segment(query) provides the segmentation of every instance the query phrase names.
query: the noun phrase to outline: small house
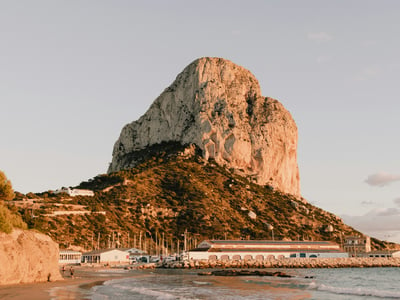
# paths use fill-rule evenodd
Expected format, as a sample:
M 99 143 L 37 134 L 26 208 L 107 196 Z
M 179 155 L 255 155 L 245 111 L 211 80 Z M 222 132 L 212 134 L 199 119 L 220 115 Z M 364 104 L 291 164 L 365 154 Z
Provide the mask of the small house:
M 59 264 L 79 264 L 81 263 L 82 253 L 78 251 L 66 250 L 60 250 L 59 253 Z
M 82 263 L 97 264 L 128 264 L 129 262 L 129 253 L 125 251 L 122 251 L 118 249 L 98 249 L 100 250 L 96 250 L 88 252 L 82 254 Z

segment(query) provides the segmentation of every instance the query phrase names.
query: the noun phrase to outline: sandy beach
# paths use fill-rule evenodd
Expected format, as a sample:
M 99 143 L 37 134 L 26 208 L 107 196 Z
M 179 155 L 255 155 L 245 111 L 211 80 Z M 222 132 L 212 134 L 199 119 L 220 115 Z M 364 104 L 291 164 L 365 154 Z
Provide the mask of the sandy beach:
M 90 288 L 96 285 L 101 285 L 104 281 L 126 277 L 135 276 L 136 272 L 129 270 L 111 268 L 85 267 L 75 266 L 74 278 L 71 278 L 69 268 L 67 268 L 62 280 L 50 282 L 44 282 L 23 284 L 7 285 L 0 286 L 0 299 L 22 299 L 27 300 L 58 299 L 62 300 L 67 299 L 85 299 L 85 295 L 89 292 Z

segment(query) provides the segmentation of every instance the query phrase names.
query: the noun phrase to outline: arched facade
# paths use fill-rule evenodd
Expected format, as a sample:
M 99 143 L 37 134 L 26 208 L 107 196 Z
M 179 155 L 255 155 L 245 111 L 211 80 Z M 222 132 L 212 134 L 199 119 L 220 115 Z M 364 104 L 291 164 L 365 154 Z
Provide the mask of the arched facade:
M 229 255 L 221 255 L 220 260 L 226 261 L 229 260 Z
M 254 260 L 258 261 L 280 259 L 286 259 L 305 256 L 316 255 L 319 257 L 348 257 L 348 253 L 342 252 L 340 246 L 335 243 L 327 241 L 280 241 L 258 240 L 205 240 L 199 244 L 195 250 L 189 252 L 189 260 L 216 260 L 221 261 Z

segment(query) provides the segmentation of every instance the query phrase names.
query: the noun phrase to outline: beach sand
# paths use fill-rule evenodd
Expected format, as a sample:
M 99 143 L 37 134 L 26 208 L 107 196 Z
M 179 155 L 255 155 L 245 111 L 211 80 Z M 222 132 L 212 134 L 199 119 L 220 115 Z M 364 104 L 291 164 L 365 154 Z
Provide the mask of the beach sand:
M 74 278 L 70 277 L 69 268 L 65 273 L 64 280 L 58 281 L 0 286 L 0 299 L 5 299 L 40 300 L 47 299 L 62 300 L 89 299 L 91 288 L 97 285 L 101 285 L 106 281 L 131 277 L 143 277 L 153 273 L 153 270 L 125 270 L 121 268 L 91 267 L 82 267 L 74 267 L 75 271 Z M 308 299 L 311 297 L 308 291 L 300 291 L 293 292 L 293 290 L 278 286 L 260 286 L 255 283 L 253 284 L 248 282 L 245 284 L 235 277 L 218 277 L 217 280 L 213 280 L 214 287 L 228 287 L 233 285 L 236 290 L 242 290 L 246 291 L 250 289 L 267 289 L 269 294 L 275 295 L 277 300 L 280 295 L 290 296 L 290 299 Z M 164 270 L 158 274 L 168 273 L 168 270 Z
M 104 281 L 134 276 L 139 273 L 134 271 L 110 268 L 98 268 L 74 266 L 74 278 L 71 278 L 68 267 L 64 275 L 64 280 L 50 282 L 30 283 L 26 284 L 4 285 L 0 286 L 0 299 L 15 299 L 32 300 L 55 299 L 63 300 L 70 299 L 85 299 L 90 289 L 96 285 L 101 285 Z

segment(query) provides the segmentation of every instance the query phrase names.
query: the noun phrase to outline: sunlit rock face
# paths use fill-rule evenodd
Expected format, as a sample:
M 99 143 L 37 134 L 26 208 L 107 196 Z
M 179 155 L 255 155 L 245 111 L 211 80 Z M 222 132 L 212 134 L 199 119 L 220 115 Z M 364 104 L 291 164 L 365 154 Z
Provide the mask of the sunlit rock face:
M 12 234 L 0 233 L 0 285 L 7 284 L 12 284 L 38 282 L 60 280 L 62 277 L 59 271 L 58 258 L 59 260 L 59 246 L 47 235 L 32 231 L 14 229 Z
M 183 145 L 196 144 L 202 151 L 205 160 L 213 159 L 219 164 L 235 170 L 245 176 L 249 176 L 260 185 L 270 185 L 284 192 L 300 196 L 299 173 L 297 163 L 297 127 L 289 112 L 277 100 L 262 96 L 257 79 L 247 70 L 225 59 L 204 57 L 196 60 L 184 69 L 170 86 L 156 99 L 148 110 L 140 119 L 125 126 L 114 147 L 112 160 L 108 172 L 112 172 L 133 167 L 137 164 L 134 153 L 138 151 L 143 151 L 146 147 L 164 142 L 178 142 Z

